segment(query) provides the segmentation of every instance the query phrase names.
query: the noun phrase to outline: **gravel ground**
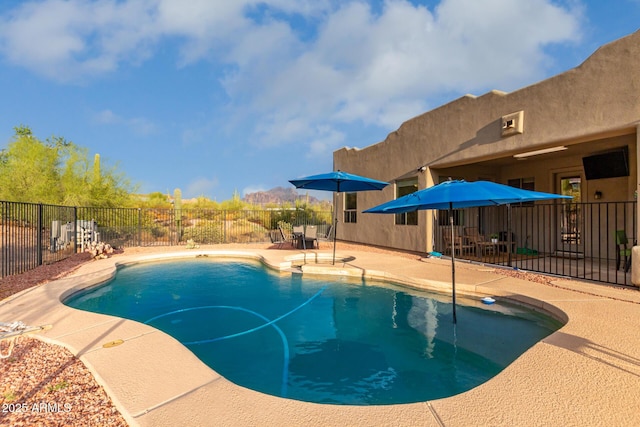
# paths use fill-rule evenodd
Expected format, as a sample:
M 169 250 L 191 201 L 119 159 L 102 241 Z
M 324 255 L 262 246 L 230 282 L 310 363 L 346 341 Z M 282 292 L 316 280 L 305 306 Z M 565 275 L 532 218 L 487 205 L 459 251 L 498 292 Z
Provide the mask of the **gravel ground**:
M 63 347 L 46 343 L 26 335 L 18 338 L 9 358 L 0 360 L 0 426 L 127 426 L 126 422 L 102 387 L 97 382 L 83 363 Z M 0 280 L 0 300 L 21 291 L 70 274 L 85 262 L 91 262 L 89 254 L 78 254 L 57 263 L 42 266 L 20 275 L 6 277 Z M 8 340 L 0 341 L 0 351 L 5 355 L 8 351 Z M 0 319 L 4 322 L 12 322 L 20 319 Z
M 14 347 L 10 358 L 0 361 L 0 426 L 128 426 L 104 390 L 96 381 L 84 364 L 63 347 L 47 344 L 35 338 L 21 337 Z

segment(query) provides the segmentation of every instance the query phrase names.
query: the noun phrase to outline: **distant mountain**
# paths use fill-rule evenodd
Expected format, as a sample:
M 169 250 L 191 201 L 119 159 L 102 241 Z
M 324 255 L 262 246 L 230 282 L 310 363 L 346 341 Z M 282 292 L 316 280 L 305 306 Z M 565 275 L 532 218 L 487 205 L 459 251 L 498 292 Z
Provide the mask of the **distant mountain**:
M 316 197 L 298 194 L 297 190 L 293 188 L 276 187 L 266 191 L 261 191 L 247 194 L 242 198 L 245 202 L 258 205 L 273 204 L 280 204 L 285 202 L 294 203 L 298 200 L 306 201 L 310 204 L 321 202 Z

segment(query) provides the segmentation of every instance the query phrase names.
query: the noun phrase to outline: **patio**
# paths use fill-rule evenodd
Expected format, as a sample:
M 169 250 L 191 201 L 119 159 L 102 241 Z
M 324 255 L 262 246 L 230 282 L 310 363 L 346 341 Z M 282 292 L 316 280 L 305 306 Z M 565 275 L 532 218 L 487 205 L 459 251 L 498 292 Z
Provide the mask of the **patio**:
M 138 248 L 110 258 L 85 264 L 71 276 L 23 292 L 0 303 L 0 319 L 18 319 L 28 324 L 52 324 L 53 328 L 39 335 L 46 341 L 61 344 L 78 356 L 93 372 L 131 425 L 152 426 L 175 425 L 309 425 L 414 425 L 437 426 L 498 425 L 636 425 L 640 420 L 636 407 L 640 380 L 640 343 L 637 326 L 640 315 L 640 291 L 634 289 L 563 279 L 544 280 L 540 283 L 521 279 L 516 272 L 480 264 L 460 263 L 455 273 L 460 297 L 487 295 L 519 301 L 546 311 L 568 322 L 565 326 L 534 346 L 496 377 L 471 391 L 449 398 L 413 404 L 365 407 L 322 405 L 276 398 L 235 386 L 203 364 L 174 339 L 152 328 L 135 322 L 71 309 L 60 303 L 60 296 L 107 279 L 113 274 L 115 265 L 167 257 L 193 257 L 200 255 L 258 259 L 275 268 L 286 270 L 319 251 L 274 250 L 267 245 L 218 245 L 191 250 L 171 248 Z M 352 275 L 389 280 L 413 287 L 450 291 L 450 260 L 405 255 L 346 246 L 338 242 L 337 259 L 350 259 L 332 266 L 327 264 L 302 264 L 302 273 Z M 122 345 L 104 349 L 103 344 L 123 339 Z

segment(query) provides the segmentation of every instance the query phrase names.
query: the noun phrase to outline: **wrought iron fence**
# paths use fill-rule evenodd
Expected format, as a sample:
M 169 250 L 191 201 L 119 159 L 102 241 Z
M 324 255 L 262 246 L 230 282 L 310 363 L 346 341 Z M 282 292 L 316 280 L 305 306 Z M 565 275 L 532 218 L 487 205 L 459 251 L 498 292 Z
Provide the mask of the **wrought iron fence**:
M 75 247 L 70 240 L 64 245 L 60 235 L 60 225 L 73 220 L 75 208 L 25 203 L 0 202 L 1 233 L 0 242 L 1 277 L 9 275 L 22 273 L 45 263 L 52 263 L 67 257 L 75 252 Z
M 118 248 L 141 246 L 166 246 L 185 245 L 189 239 L 201 244 L 269 242 L 271 232 L 281 220 L 292 225 L 317 225 L 319 234 L 325 233 L 331 223 L 332 213 L 297 209 L 251 210 L 232 211 L 214 210 L 71 207 L 11 202 L 0 202 L 1 237 L 0 242 L 1 277 L 22 273 L 43 264 L 56 262 L 84 249 L 93 242 L 101 241 Z M 627 238 L 627 249 L 636 244 L 632 240 L 637 234 L 637 202 L 525 204 L 510 206 L 472 208 L 454 211 L 455 245 L 443 240 L 443 232 L 451 235 L 446 212 L 437 212 L 434 224 L 434 249 L 448 254 L 454 246 L 457 256 L 471 260 L 514 267 L 519 269 L 602 282 L 631 285 L 629 268 L 630 262 L 616 238 L 621 234 Z M 496 234 L 496 243 L 491 242 L 491 234 Z
M 448 225 L 448 213 L 444 211 L 436 212 L 434 249 L 449 255 L 454 245 L 457 256 L 467 260 L 503 265 L 525 270 L 594 281 L 626 285 L 631 285 L 630 274 L 630 259 L 624 251 L 632 247 L 634 238 L 637 234 L 637 202 L 522 204 L 518 205 L 472 208 L 454 211 L 454 227 L 455 245 L 450 244 L 451 229 Z M 621 235 L 627 237 L 626 247 L 615 238 Z
M 294 225 L 317 225 L 320 233 L 324 232 L 331 222 L 332 213 L 300 209 L 244 210 L 237 211 L 215 210 L 71 207 L 11 202 L 0 202 L 2 236 L 0 241 L 1 277 L 25 272 L 40 265 L 59 261 L 77 252 L 83 251 L 94 242 L 105 242 L 116 248 L 140 246 L 162 246 L 185 245 L 189 239 L 201 244 L 270 242 L 270 230 L 276 229 L 279 220 Z

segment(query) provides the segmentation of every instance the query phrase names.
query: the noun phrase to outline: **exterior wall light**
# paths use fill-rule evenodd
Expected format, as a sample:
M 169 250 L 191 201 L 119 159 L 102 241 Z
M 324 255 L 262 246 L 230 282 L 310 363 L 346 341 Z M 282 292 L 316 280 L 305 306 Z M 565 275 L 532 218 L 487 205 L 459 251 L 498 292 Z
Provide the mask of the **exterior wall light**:
M 517 112 L 511 113 L 501 117 L 500 121 L 501 125 L 501 137 L 507 137 L 523 133 L 524 129 L 524 111 L 519 111 Z
M 517 154 L 513 155 L 514 158 L 519 159 L 523 159 L 534 156 L 544 154 L 556 152 L 565 150 L 568 148 L 565 146 L 556 146 L 558 147 L 553 147 L 522 153 Z

